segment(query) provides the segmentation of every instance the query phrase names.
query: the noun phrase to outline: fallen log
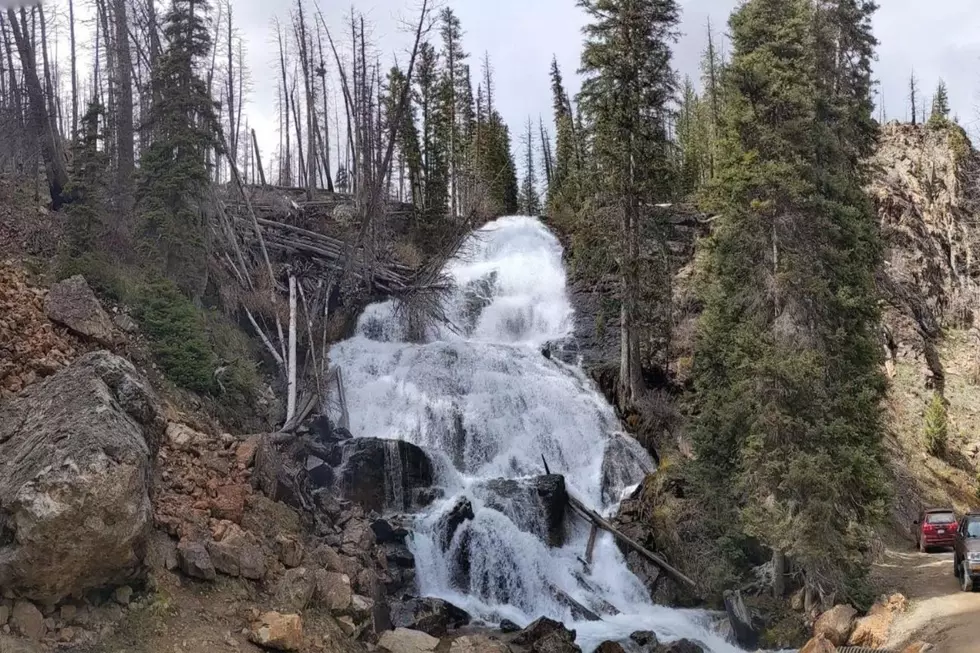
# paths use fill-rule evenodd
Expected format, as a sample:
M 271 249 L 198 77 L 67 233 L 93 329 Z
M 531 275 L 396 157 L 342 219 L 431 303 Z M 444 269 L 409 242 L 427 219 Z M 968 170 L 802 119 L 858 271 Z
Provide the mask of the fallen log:
M 574 620 L 600 621 L 601 617 L 591 610 L 577 601 L 568 594 L 553 584 L 547 582 L 547 587 L 555 596 L 559 603 L 569 608 L 572 616 Z
M 615 538 L 629 547 L 664 571 L 675 581 L 695 591 L 697 587 L 694 581 L 672 566 L 660 557 L 645 548 L 627 536 L 569 492 L 567 495 L 569 504 L 577 514 L 587 521 L 612 534 Z

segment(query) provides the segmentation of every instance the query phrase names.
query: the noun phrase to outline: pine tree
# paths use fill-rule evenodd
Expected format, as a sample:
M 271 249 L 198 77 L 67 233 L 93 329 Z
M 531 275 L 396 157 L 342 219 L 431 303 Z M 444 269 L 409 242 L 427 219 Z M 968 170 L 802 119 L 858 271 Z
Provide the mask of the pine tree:
M 105 135 L 102 130 L 105 111 L 101 105 L 92 101 L 80 122 L 80 128 L 73 144 L 72 181 L 68 190 L 76 199 L 67 209 L 69 219 L 67 223 L 67 254 L 69 258 L 81 257 L 101 250 L 108 229 L 103 219 L 107 209 L 105 194 L 110 166 L 109 156 L 104 147 L 100 147 L 100 141 L 104 141 Z
M 687 195 L 696 191 L 711 177 L 713 140 L 712 135 L 710 105 L 699 97 L 690 78 L 685 78 L 676 129 L 679 152 L 678 179 L 680 195 Z
M 206 0 L 174 0 L 166 19 L 164 32 L 168 45 L 152 72 L 152 84 L 156 100 L 151 108 L 152 141 L 142 154 L 140 172 L 139 212 L 141 223 L 142 250 L 155 267 L 175 281 L 186 294 L 197 297 L 202 292 L 206 274 L 207 230 L 201 205 L 211 179 L 207 153 L 218 149 L 220 128 L 206 83 L 198 74 L 199 66 L 211 52 L 212 44 L 207 18 L 208 6 Z
M 722 88 L 721 80 L 725 65 L 723 56 L 716 45 L 714 32 L 709 18 L 707 26 L 707 47 L 702 56 L 701 68 L 703 85 L 705 90 L 704 99 L 708 109 L 710 118 L 709 124 L 711 144 L 709 155 L 709 164 L 708 177 L 714 177 L 717 138 L 722 102 L 721 92 Z
M 564 87 L 562 75 L 556 58 L 553 58 L 550 74 L 556 137 L 556 147 L 553 174 L 548 187 L 548 202 L 553 208 L 560 203 L 578 205 L 573 199 L 575 195 L 574 178 L 577 167 L 574 120 L 568 95 Z
M 509 131 L 493 103 L 494 84 L 489 57 L 485 57 L 483 74 L 484 80 L 480 87 L 473 146 L 474 173 L 480 187 L 484 188 L 486 211 L 489 217 L 515 214 L 518 210 L 518 186 L 516 168 L 511 151 L 511 143 Z
M 472 93 L 468 87 L 469 77 L 465 61 L 468 55 L 463 51 L 461 43 L 463 31 L 459 20 L 450 7 L 445 7 L 440 14 L 441 27 L 440 31 L 443 43 L 442 59 L 444 66 L 440 86 L 442 90 L 441 103 L 446 114 L 444 118 L 444 128 L 445 148 L 448 155 L 450 215 L 456 217 L 459 213 L 459 195 L 461 171 L 464 167 L 464 156 L 466 151 L 465 130 L 466 114 L 472 111 Z
M 524 165 L 524 175 L 519 198 L 519 209 L 523 215 L 536 216 L 541 212 L 540 200 L 538 195 L 534 156 L 534 148 L 533 123 L 528 117 L 524 139 L 525 150 Z
M 592 154 L 599 173 L 594 179 L 599 205 L 613 208 L 620 221 L 621 333 L 621 360 L 619 384 L 619 401 L 623 409 L 637 401 L 643 387 L 639 346 L 640 225 L 646 207 L 669 199 L 674 186 L 668 129 L 671 116 L 670 105 L 676 85 L 672 68 L 670 45 L 676 38 L 679 11 L 675 0 L 579 0 L 579 6 L 583 8 L 592 22 L 585 27 L 586 41 L 582 57 L 583 86 L 578 102 L 590 127 Z
M 404 161 L 409 181 L 411 200 L 414 205 L 418 206 L 423 202 L 422 185 L 422 155 L 420 147 L 418 130 L 416 125 L 417 115 L 414 103 L 409 102 L 403 111 L 401 123 L 397 136 L 397 146 L 401 157 Z M 406 83 L 405 75 L 397 66 L 393 66 L 389 73 L 388 80 L 388 90 L 385 100 L 386 116 L 394 116 L 397 112 L 397 107 Z
M 867 0 L 748 0 L 730 19 L 734 51 L 725 76 L 721 158 L 714 182 L 709 186 L 705 208 L 719 215 L 701 272 L 705 280 L 694 372 L 699 410 L 695 438 L 703 504 L 715 511 L 722 537 L 748 533 L 778 553 L 792 557 L 811 589 L 853 591 L 865 572 L 863 546 L 882 510 L 886 485 L 881 462 L 881 401 L 884 391 L 876 332 L 879 318 L 874 281 L 881 252 L 873 209 L 861 188 L 867 175 L 860 162 L 874 146 L 871 64 L 875 43 L 870 24 L 875 5 Z
M 948 92 L 945 82 L 940 79 L 932 104 L 931 112 L 928 124 L 930 127 L 937 128 L 945 126 L 949 123 L 949 116 L 950 112 Z

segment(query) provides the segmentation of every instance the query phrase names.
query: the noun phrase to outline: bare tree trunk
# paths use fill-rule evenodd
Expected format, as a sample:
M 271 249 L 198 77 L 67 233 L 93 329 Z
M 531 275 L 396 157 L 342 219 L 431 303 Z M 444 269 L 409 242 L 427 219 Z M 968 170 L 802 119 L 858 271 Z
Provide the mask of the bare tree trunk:
M 132 63 L 129 39 L 129 23 L 126 6 L 126 0 L 113 0 L 115 27 L 115 70 L 118 90 L 117 133 L 118 156 L 117 161 L 117 182 L 119 190 L 119 206 L 124 224 L 128 224 L 135 204 L 135 145 L 132 78 Z
M 233 9 L 230 1 L 228 4 L 228 18 L 227 41 L 228 54 L 227 85 L 227 104 L 229 124 L 229 137 L 231 152 L 231 156 L 237 160 L 239 152 L 239 142 L 238 133 L 235 123 L 235 102 L 234 79 L 233 44 L 232 40 L 233 30 L 232 22 L 233 14 Z
M 57 128 L 57 118 L 56 97 L 52 81 L 47 45 L 48 45 L 46 22 L 42 4 L 38 4 L 37 8 L 40 16 L 41 37 L 41 46 L 44 76 L 45 80 L 45 92 L 47 100 L 48 114 L 48 119 L 55 128 L 55 132 L 58 136 L 60 141 L 60 134 Z
M 291 274 L 289 278 L 289 311 L 288 344 L 287 389 L 287 399 L 286 422 L 290 420 L 295 413 L 297 389 L 296 384 L 297 379 L 296 360 L 296 347 L 297 297 L 297 278 Z
M 35 54 L 28 40 L 26 12 L 22 6 L 20 11 L 22 23 L 18 23 L 18 19 L 13 9 L 7 9 L 7 16 L 12 25 L 13 34 L 20 57 L 24 79 L 27 89 L 33 128 L 37 137 L 41 140 L 42 155 L 45 165 L 49 191 L 54 208 L 58 208 L 69 199 L 65 191 L 69 183 L 68 175 L 61 143 L 47 114 L 44 92 L 37 74 Z
M 323 99 L 323 155 L 324 175 L 328 192 L 334 193 L 334 186 L 331 173 L 330 146 L 329 108 L 324 55 L 322 39 L 319 23 L 316 23 L 317 27 L 317 38 L 320 63 L 320 68 L 317 72 L 321 79 Z
M 252 142 L 254 150 L 254 154 L 260 178 L 260 182 L 262 186 L 266 186 L 266 180 L 259 149 L 255 129 L 251 129 Z
M 625 410 L 636 402 L 641 395 L 643 384 L 640 365 L 639 338 L 637 326 L 638 309 L 639 261 L 639 222 L 637 198 L 632 191 L 635 163 L 632 156 L 632 147 L 628 147 L 625 164 L 629 175 L 631 188 L 625 192 L 622 204 L 622 244 L 623 248 L 621 300 L 621 354 L 619 403 L 621 410 Z
M 78 112 L 77 61 L 77 56 L 75 30 L 74 5 L 74 0 L 69 0 L 69 20 L 70 42 L 71 89 L 72 95 L 72 108 L 71 137 L 74 138 L 77 132 L 79 110 Z
M 282 79 L 282 95 L 283 101 L 280 106 L 280 124 L 282 124 L 282 116 L 285 115 L 285 141 L 284 166 L 285 175 L 280 175 L 280 184 L 288 187 L 292 185 L 291 170 L 290 118 L 290 105 L 287 74 L 286 55 L 286 51 L 280 26 L 277 21 L 276 25 L 280 57 L 280 63 Z
M 0 21 L 0 27 L 6 52 L 8 66 L 10 89 L 13 99 L 13 104 L 17 118 L 18 124 L 23 120 L 24 114 L 21 93 L 15 68 L 12 47 L 11 43 L 12 39 L 7 36 L 5 25 Z M 17 20 L 14 15 L 11 20 Z
M 303 180 L 306 176 L 306 159 L 304 156 L 302 134 L 302 128 L 295 97 L 295 87 L 290 93 L 289 97 L 291 110 L 293 115 L 293 122 L 296 132 L 298 161 L 299 167 L 299 178 Z
M 316 182 L 316 143 L 314 127 L 315 123 L 315 107 L 313 91 L 312 72 L 310 47 L 303 8 L 302 0 L 296 2 L 298 23 L 296 36 L 299 44 L 299 55 L 303 75 L 306 110 L 307 147 L 306 154 L 306 181 L 307 199 L 312 200 Z

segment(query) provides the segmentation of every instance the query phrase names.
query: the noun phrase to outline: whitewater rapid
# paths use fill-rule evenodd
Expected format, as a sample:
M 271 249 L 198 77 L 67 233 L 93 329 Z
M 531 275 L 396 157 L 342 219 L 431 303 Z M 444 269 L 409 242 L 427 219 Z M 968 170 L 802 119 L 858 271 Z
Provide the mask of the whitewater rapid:
M 599 536 L 590 570 L 582 564 L 589 528 L 570 513 L 565 517 L 565 545 L 551 549 L 540 535 L 541 506 L 519 498 L 502 499 L 487 488 L 491 479 L 511 479 L 523 484 L 544 473 L 542 458 L 546 459 L 552 472 L 564 475 L 568 490 L 602 513 L 612 513 L 623 490 L 639 482 L 654 467 L 647 453 L 621 430 L 616 414 L 580 368 L 543 355 L 542 349 L 571 338 L 574 314 L 568 296 L 560 243 L 538 220 L 526 217 L 506 217 L 490 223 L 473 234 L 446 270 L 456 286 L 446 305 L 452 326 L 433 326 L 422 343 L 408 343 L 394 302 L 371 305 L 360 318 L 355 336 L 332 347 L 330 361 L 343 369 L 353 436 L 403 439 L 423 448 L 434 461 L 443 496 L 418 516 L 410 547 L 416 558 L 418 595 L 440 597 L 465 609 L 476 618 L 494 624 L 506 617 L 522 626 L 543 615 L 563 621 L 578 632 L 577 643 L 588 653 L 604 640 L 623 639 L 636 630 L 653 630 L 663 643 L 683 638 L 697 641 L 711 653 L 734 653 L 740 650 L 711 629 L 717 615 L 653 605 L 640 581 L 628 570 L 623 555 L 608 534 Z M 463 524 L 447 550 L 437 541 L 448 512 L 465 497 L 473 507 L 473 518 Z M 555 598 L 555 586 L 604 617 L 601 621 L 575 621 L 568 607 Z M 467 574 L 462 584 L 456 573 L 464 544 Z M 603 492 L 603 459 L 614 455 L 606 483 Z M 609 604 L 621 613 L 608 615 Z

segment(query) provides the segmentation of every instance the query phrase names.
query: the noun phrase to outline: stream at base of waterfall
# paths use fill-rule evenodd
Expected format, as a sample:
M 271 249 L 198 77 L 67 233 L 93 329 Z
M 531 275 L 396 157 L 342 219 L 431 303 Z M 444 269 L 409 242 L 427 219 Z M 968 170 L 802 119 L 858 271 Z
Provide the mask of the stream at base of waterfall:
M 649 455 L 632 438 L 625 436 L 612 408 L 579 367 L 542 354 L 543 347 L 558 346 L 571 337 L 574 316 L 567 292 L 561 245 L 542 223 L 529 217 L 505 217 L 476 230 L 445 270 L 454 284 L 445 304 L 452 326 L 432 325 L 421 343 L 407 342 L 398 305 L 391 301 L 369 306 L 360 318 L 355 336 L 332 347 L 330 362 L 343 368 L 353 436 L 406 440 L 423 448 L 432 460 L 441 495 L 416 514 L 410 547 L 416 558 L 418 595 L 445 599 L 491 625 L 507 618 L 523 626 L 542 615 L 563 621 L 578 633 L 576 642 L 588 653 L 604 640 L 622 640 L 636 630 L 653 630 L 662 643 L 684 638 L 699 642 L 709 653 L 733 653 L 740 650 L 713 630 L 719 615 L 654 605 L 608 533 L 600 534 L 590 568 L 582 564 L 590 527 L 569 511 L 561 499 L 566 489 L 603 514 L 615 512 L 621 495 L 654 468 Z M 577 621 L 555 588 L 602 616 L 602 621 Z M 543 476 L 542 456 L 563 480 Z

